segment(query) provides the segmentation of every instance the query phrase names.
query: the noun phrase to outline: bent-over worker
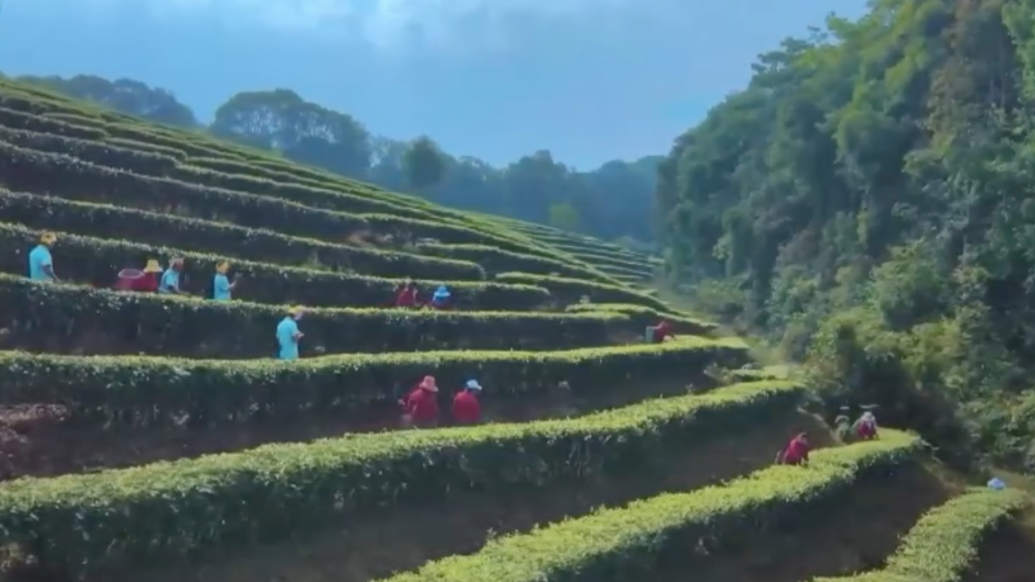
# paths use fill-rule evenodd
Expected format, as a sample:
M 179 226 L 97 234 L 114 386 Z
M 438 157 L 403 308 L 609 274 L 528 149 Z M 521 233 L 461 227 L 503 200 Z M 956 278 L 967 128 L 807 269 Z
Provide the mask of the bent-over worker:
M 778 462 L 788 465 L 808 465 L 811 447 L 808 440 L 808 436 L 806 432 L 802 432 L 791 439 L 787 446 L 778 456 Z
M 672 324 L 667 320 L 662 320 L 658 325 L 653 328 L 653 333 L 651 339 L 652 343 L 663 343 L 666 338 L 670 338 L 675 339 L 676 337 L 672 330 Z
M 861 440 L 872 440 L 878 438 L 878 429 L 877 422 L 874 415 L 871 411 L 865 411 L 856 422 L 854 427 L 857 438 Z

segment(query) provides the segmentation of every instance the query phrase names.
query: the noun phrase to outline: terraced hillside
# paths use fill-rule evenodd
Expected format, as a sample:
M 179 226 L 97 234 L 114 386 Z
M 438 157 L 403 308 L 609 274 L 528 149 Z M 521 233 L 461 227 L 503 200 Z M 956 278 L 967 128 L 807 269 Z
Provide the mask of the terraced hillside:
M 1028 502 L 1022 492 L 969 489 L 927 459 L 922 442 L 889 429 L 877 441 L 841 446 L 819 420 L 798 410 L 804 391 L 796 382 L 749 373 L 753 381 L 722 385 L 706 367 L 735 368 L 749 361 L 747 347 L 627 282 L 648 277 L 651 258 L 551 229 L 449 210 L 205 137 L 150 125 L 4 81 L 0 86 L 0 319 L 0 400 L 4 480 L 0 485 L 0 542 L 4 580 L 292 582 L 436 581 L 497 582 L 660 580 L 755 580 L 801 582 L 822 576 L 898 582 L 906 580 L 1004 582 L 1035 570 L 1021 515 Z M 185 297 L 112 290 L 120 269 L 183 256 Z M 427 373 L 439 379 L 440 428 L 402 429 L 398 401 Z M 410 277 L 426 292 L 444 282 L 454 291 L 453 310 L 391 308 L 394 289 Z M 471 377 L 484 385 L 482 424 L 450 427 L 449 399 Z M 275 360 L 274 328 L 296 304 L 304 305 L 300 361 Z M 52 250 L 57 283 L 26 280 L 27 254 L 45 230 L 57 233 Z M 817 450 L 808 468 L 772 466 L 773 454 L 792 434 L 808 430 Z M 231 302 L 209 300 L 215 264 L 226 260 L 241 279 Z M 644 328 L 662 318 L 673 320 L 678 338 L 661 344 L 643 344 Z

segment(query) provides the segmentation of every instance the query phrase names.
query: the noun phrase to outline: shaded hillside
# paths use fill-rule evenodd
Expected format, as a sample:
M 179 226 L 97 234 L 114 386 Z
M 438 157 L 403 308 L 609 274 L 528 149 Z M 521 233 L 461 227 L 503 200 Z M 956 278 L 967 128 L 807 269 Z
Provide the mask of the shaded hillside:
M 1029 378 L 1035 356 L 1035 228 L 1035 181 L 1035 125 L 1035 3 L 1028 0 L 880 0 L 857 22 L 832 17 L 807 38 L 789 39 L 759 59 L 749 86 L 714 108 L 703 123 L 680 136 L 661 169 L 657 193 L 672 276 L 691 287 L 699 304 L 743 326 L 764 330 L 794 357 L 808 357 L 817 383 L 837 398 L 879 400 L 886 410 L 899 412 L 944 444 L 965 440 L 959 425 L 1000 461 L 1035 469 L 1035 414 L 1035 397 Z

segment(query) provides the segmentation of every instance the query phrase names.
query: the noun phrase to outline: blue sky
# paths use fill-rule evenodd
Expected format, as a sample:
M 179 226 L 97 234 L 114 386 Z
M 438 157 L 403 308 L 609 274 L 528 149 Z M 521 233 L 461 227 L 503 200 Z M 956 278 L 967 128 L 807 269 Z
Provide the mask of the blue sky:
M 747 81 L 754 55 L 774 47 L 786 35 L 800 34 L 831 11 L 851 17 L 864 11 L 864 0 L 778 2 L 769 0 L 236 0 L 4 0 L 0 16 L 0 70 L 10 74 L 95 74 L 109 78 L 127 77 L 170 89 L 205 121 L 234 92 L 282 87 L 294 89 L 306 99 L 352 114 L 375 133 L 403 139 L 427 133 L 453 154 L 473 155 L 499 165 L 538 149 L 549 149 L 560 160 L 586 170 L 609 159 L 666 153 L 674 137 L 701 119 L 710 107 Z

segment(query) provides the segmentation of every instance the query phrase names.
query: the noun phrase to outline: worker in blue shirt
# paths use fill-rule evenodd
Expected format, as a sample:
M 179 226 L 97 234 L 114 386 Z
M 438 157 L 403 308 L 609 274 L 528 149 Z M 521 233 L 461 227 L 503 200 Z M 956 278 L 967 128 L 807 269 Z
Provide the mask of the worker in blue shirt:
M 278 358 L 282 360 L 297 360 L 299 357 L 299 352 L 298 343 L 304 334 L 299 331 L 298 322 L 302 317 L 304 313 L 304 308 L 300 306 L 296 306 L 289 309 L 288 315 L 277 325 L 276 334 L 279 347 Z
M 237 277 L 231 282 L 227 275 L 228 270 L 230 266 L 227 261 L 222 261 L 216 265 L 216 273 L 213 284 L 213 299 L 217 301 L 230 301 L 232 297 L 232 291 L 236 288 L 237 282 Z
M 41 235 L 40 244 L 33 248 L 28 257 L 29 276 L 31 280 L 38 281 L 56 281 L 57 277 L 54 270 L 52 257 L 50 249 L 56 242 L 57 238 L 53 232 L 46 232 Z
M 174 257 L 170 262 L 169 266 L 162 275 L 159 285 L 158 293 L 167 294 L 184 294 L 180 287 L 180 277 L 184 264 L 184 259 L 181 257 Z

